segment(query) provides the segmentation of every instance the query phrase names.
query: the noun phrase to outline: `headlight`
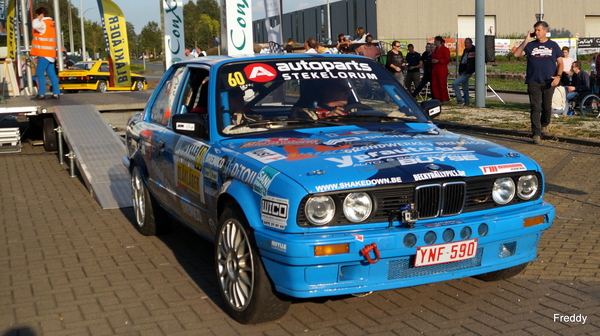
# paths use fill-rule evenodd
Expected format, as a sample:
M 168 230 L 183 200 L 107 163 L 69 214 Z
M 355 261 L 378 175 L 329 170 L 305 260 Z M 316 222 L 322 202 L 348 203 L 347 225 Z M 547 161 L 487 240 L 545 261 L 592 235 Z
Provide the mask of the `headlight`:
M 515 185 L 514 181 L 510 178 L 506 177 L 507 178 L 500 178 L 495 181 L 492 192 L 493 198 L 496 203 L 501 204 L 506 204 L 510 202 L 513 198 L 515 194 Z
M 316 197 L 311 197 L 306 203 L 305 209 L 305 213 L 307 217 L 310 222 L 316 225 L 324 225 L 330 222 L 333 218 L 335 214 L 335 204 L 332 198 L 328 196 L 318 196 Z
M 538 178 L 534 175 L 525 175 L 520 177 L 517 183 L 517 194 L 520 198 L 524 200 L 528 200 L 534 197 L 538 191 L 539 185 Z
M 349 221 L 355 223 L 363 221 L 369 217 L 372 211 L 373 207 L 373 203 L 370 197 L 367 193 L 362 192 L 358 193 L 352 193 L 348 194 L 344 200 L 343 205 L 343 210 L 344 214 Z

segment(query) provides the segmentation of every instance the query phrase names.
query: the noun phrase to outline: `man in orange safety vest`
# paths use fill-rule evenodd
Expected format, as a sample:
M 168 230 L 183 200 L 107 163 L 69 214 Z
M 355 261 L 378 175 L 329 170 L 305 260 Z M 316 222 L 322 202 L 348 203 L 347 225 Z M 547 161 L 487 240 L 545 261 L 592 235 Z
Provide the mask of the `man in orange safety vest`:
M 55 24 L 51 17 L 47 17 L 48 12 L 45 7 L 40 7 L 35 11 L 36 17 L 31 24 L 34 31 L 34 35 L 31 47 L 30 54 L 37 57 L 37 62 L 36 75 L 38 83 L 38 95 L 35 99 L 46 99 L 46 84 L 45 75 L 48 75 L 51 81 L 53 94 L 50 99 L 60 99 L 60 92 L 58 80 L 54 64 L 57 56 L 57 40 Z

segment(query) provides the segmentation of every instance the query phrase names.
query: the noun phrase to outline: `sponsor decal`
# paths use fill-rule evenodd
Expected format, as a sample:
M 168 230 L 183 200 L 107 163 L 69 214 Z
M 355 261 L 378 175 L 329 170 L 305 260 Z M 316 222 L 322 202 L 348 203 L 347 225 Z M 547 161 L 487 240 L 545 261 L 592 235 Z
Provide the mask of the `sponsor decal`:
M 261 63 L 256 63 L 248 65 L 244 68 L 244 72 L 246 76 L 249 80 L 254 82 L 263 83 L 271 81 L 277 77 L 277 73 L 275 69 L 271 66 L 267 64 Z
M 261 200 L 261 218 L 263 221 L 263 225 L 279 229 L 285 229 L 287 224 L 289 205 L 289 201 L 286 199 L 268 196 L 264 196 Z
M 485 166 L 481 166 L 479 167 L 482 171 L 484 175 L 495 174 L 506 173 L 520 171 L 525 171 L 526 169 L 525 165 L 522 163 L 512 163 L 508 164 L 505 164 Z
M 195 129 L 195 124 L 191 123 L 177 122 L 175 126 L 176 131 L 177 130 L 188 131 L 194 131 Z
M 205 177 L 212 181 L 217 182 L 217 172 L 221 172 L 225 175 L 241 181 L 241 182 L 251 185 L 254 181 L 258 173 L 240 163 L 235 162 L 235 157 L 230 161 L 227 156 L 220 157 L 210 153 L 205 155 L 204 164 L 205 165 L 204 172 Z
M 378 151 L 366 153 L 363 155 L 345 155 L 338 158 L 324 158 L 326 160 L 337 163 L 337 167 L 343 168 L 346 167 L 369 165 L 383 165 L 387 167 L 392 167 L 398 165 L 402 166 L 429 163 L 438 162 L 475 161 L 479 160 L 475 155 L 467 151 L 460 153 L 434 152 L 426 154 L 401 153 L 408 149 L 400 149 L 392 151 Z
M 247 152 L 244 154 L 246 155 L 257 160 L 262 163 L 267 164 L 276 161 L 284 159 L 286 159 L 286 156 L 275 152 L 273 150 L 266 148 L 260 148 L 262 149 L 258 149 Z
M 415 181 L 421 181 L 425 180 L 442 178 L 453 177 L 461 177 L 466 176 L 466 175 L 465 171 L 449 170 L 451 171 L 436 171 L 416 174 L 412 174 Z
M 198 152 L 195 158 L 195 168 L 199 170 L 202 170 L 203 166 L 202 164 L 204 160 L 205 156 L 208 151 L 209 147 L 207 146 L 202 146 L 200 150 Z
M 368 63 L 360 63 L 353 60 L 348 62 L 340 61 L 315 61 L 299 60 L 301 61 L 291 62 L 276 63 L 277 70 L 282 73 L 283 80 L 314 79 L 335 79 L 339 78 L 348 79 L 371 79 L 376 80 L 379 78 L 372 73 L 372 69 Z
M 187 189 L 196 193 L 196 194 L 200 194 L 200 172 L 192 168 L 191 168 L 180 162 L 177 162 L 177 177 L 178 185 L 186 187 Z
M 175 154 L 189 161 L 195 162 L 198 154 L 202 151 L 205 153 L 208 147 L 203 145 L 203 143 L 195 141 L 191 141 L 184 137 L 181 137 L 177 143 L 175 147 Z
M 217 226 L 216 228 L 215 222 L 212 217 L 210 218 L 209 219 L 209 227 L 212 233 L 215 234 L 217 230 Z
M 275 146 L 302 145 L 316 145 L 320 143 L 320 139 L 314 139 L 292 138 L 270 138 L 270 139 L 248 142 L 244 143 L 240 148 L 264 147 Z
M 398 183 L 402 183 L 402 177 L 391 177 L 389 178 L 384 178 L 372 179 L 360 181 L 346 182 L 335 183 L 324 185 L 314 187 L 317 192 L 323 192 L 336 190 L 353 188 L 362 187 L 369 187 L 378 185 L 382 185 Z
M 181 206 L 183 213 L 192 218 L 195 219 L 200 223 L 202 223 L 202 215 L 199 209 L 193 205 L 187 202 L 183 201 L 181 201 Z
M 274 250 L 281 251 L 279 252 L 287 253 L 287 244 L 271 240 L 270 243 L 271 248 Z
M 205 194 L 210 196 L 213 197 L 217 197 L 219 195 L 219 191 L 216 189 L 210 186 L 205 186 L 204 189 Z
M 448 221 L 445 221 L 441 222 L 431 223 L 423 225 L 424 227 L 431 228 L 440 227 L 458 224 L 463 224 L 464 222 L 460 220 L 452 220 Z
M 280 172 L 268 166 L 262 169 L 259 173 L 253 185 L 253 190 L 257 193 L 263 196 L 266 196 L 269 187 L 272 181 L 277 174 Z
M 360 242 L 363 242 L 364 240 L 364 236 L 360 234 L 351 234 L 356 237 L 355 238 L 355 239 Z

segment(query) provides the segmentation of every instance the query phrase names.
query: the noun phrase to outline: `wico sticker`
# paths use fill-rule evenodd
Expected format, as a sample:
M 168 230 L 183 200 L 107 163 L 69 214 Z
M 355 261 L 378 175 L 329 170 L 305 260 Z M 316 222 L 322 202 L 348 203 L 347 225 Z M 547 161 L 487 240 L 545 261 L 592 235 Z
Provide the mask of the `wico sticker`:
M 268 82 L 273 80 L 276 78 L 277 74 L 276 70 L 271 66 L 267 64 L 261 63 L 257 63 L 248 65 L 243 69 L 247 79 L 253 82 L 262 83 Z

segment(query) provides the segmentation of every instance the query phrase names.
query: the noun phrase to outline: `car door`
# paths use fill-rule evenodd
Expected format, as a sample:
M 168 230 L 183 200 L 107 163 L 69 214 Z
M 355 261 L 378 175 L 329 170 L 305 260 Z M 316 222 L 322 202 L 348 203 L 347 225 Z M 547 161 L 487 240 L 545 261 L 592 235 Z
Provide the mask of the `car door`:
M 207 221 L 206 212 L 205 184 L 202 172 L 204 158 L 210 147 L 208 138 L 199 138 L 178 134 L 172 154 L 176 179 L 176 192 L 178 197 L 177 212 L 180 218 L 201 232 L 211 235 Z M 178 114 L 193 113 L 199 113 L 203 119 L 206 115 L 208 96 L 207 86 L 209 72 L 207 68 L 190 66 L 186 75 L 185 84 L 181 86 L 181 93 L 177 110 Z M 167 150 L 171 150 L 170 146 Z
M 161 86 L 157 88 L 160 91 L 151 99 L 145 119 L 150 125 L 147 126 L 151 133 L 147 137 L 146 141 L 149 148 L 146 150 L 147 164 L 149 176 L 149 187 L 151 191 L 162 205 L 166 208 L 172 211 L 176 211 L 177 207 L 176 186 L 176 173 L 174 169 L 174 158 L 172 154 L 178 138 L 170 127 L 171 117 L 176 106 L 178 98 L 180 86 L 185 74 L 185 67 L 179 67 L 170 72 L 170 76 L 163 81 Z

